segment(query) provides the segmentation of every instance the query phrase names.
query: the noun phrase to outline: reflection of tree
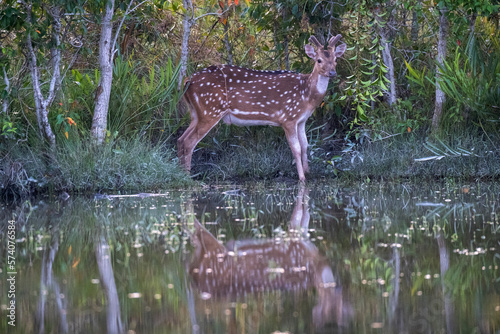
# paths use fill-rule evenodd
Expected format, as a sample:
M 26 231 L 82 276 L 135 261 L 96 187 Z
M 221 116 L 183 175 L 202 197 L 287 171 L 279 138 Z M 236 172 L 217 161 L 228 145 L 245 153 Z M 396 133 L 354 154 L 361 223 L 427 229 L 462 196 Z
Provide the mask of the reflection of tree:
M 389 322 L 394 326 L 397 320 L 396 311 L 398 307 L 399 299 L 400 284 L 401 262 L 400 251 L 398 247 L 393 247 L 393 254 L 392 259 L 394 267 L 394 276 L 392 280 L 393 289 L 389 297 Z
M 98 267 L 100 275 L 101 283 L 105 291 L 108 303 L 107 310 L 107 333 L 123 333 L 123 326 L 120 313 L 120 308 L 118 294 L 116 287 L 109 248 L 108 244 L 103 236 L 101 236 L 100 240 L 96 245 L 96 255 Z
M 195 219 L 195 232 L 190 236 L 195 249 L 189 268 L 189 273 L 195 286 L 203 299 L 216 299 L 224 297 L 233 298 L 266 291 L 280 290 L 285 291 L 299 291 L 315 288 L 317 292 L 317 303 L 313 310 L 313 319 L 316 326 L 320 328 L 329 323 L 345 324 L 349 307 L 345 302 L 338 277 L 316 247 L 308 238 L 308 231 L 310 219 L 307 190 L 301 189 L 297 198 L 290 222 L 288 232 L 284 238 L 233 240 L 223 245 L 206 229 Z
M 45 315 L 45 308 L 47 300 L 47 297 L 50 291 L 54 293 L 56 301 L 58 314 L 60 319 L 59 331 L 63 333 L 68 333 L 68 325 L 66 317 L 66 306 L 67 302 L 60 290 L 59 283 L 53 277 L 53 264 L 59 245 L 58 233 L 54 230 L 53 233 L 52 242 L 49 249 L 45 248 L 42 263 L 42 269 L 40 283 L 40 292 L 38 306 L 35 321 L 35 328 L 38 328 L 38 333 L 44 333 L 45 331 L 44 321 Z
M 442 283 L 443 296 L 444 302 L 447 333 L 455 333 L 454 318 L 454 309 L 453 302 L 451 294 L 451 289 L 448 287 L 446 287 L 445 280 L 445 273 L 449 270 L 450 266 L 450 256 L 449 251 L 446 245 L 445 239 L 443 233 L 439 232 L 437 236 L 437 241 L 439 249 L 440 268 L 440 272 Z

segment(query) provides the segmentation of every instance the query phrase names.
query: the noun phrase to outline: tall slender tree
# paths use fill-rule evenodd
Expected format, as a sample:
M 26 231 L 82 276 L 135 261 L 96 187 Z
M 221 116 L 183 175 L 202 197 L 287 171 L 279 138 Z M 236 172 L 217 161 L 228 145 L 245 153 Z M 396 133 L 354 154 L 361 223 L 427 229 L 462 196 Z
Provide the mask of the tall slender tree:
M 130 13 L 131 13 L 147 1 L 143 1 L 132 7 L 134 0 L 130 0 L 116 29 L 113 35 L 113 24 L 112 20 L 115 13 L 115 0 L 107 0 L 105 3 L 101 20 L 101 29 L 99 45 L 99 59 L 100 77 L 98 87 L 95 96 L 95 105 L 91 131 L 92 139 L 98 144 L 102 144 L 106 136 L 107 122 L 110 96 L 113 77 L 113 60 L 117 50 L 117 41 L 124 21 Z
M 382 48 L 382 55 L 384 64 L 387 70 L 386 76 L 389 86 L 386 95 L 387 102 L 391 107 L 396 101 L 397 96 L 396 91 L 396 82 L 393 58 L 392 55 L 392 46 L 394 37 L 395 23 L 394 11 L 395 7 L 395 0 L 388 0 L 384 9 L 385 11 L 384 15 L 385 19 L 380 16 L 376 16 L 379 21 L 384 20 L 379 30 L 380 37 L 380 41 Z
M 435 103 L 435 107 L 433 116 L 432 121 L 432 130 L 435 131 L 439 128 L 439 123 L 441 119 L 446 98 L 445 94 L 441 88 L 440 83 L 440 66 L 443 66 L 444 60 L 446 56 L 449 25 L 447 14 L 448 10 L 446 6 L 442 6 L 439 10 L 439 29 L 437 47 L 437 55 L 436 59 L 438 64 L 436 70 L 436 82 Z
M 26 38 L 25 43 L 26 47 L 24 52 L 29 66 L 33 87 L 35 107 L 39 132 L 42 138 L 47 140 L 52 150 L 56 147 L 56 138 L 50 124 L 48 116 L 51 105 L 56 97 L 61 85 L 62 49 L 65 35 L 61 25 L 65 16 L 72 16 L 71 8 L 76 11 L 77 7 L 72 1 L 61 4 L 56 1 L 28 1 L 21 0 L 19 3 L 23 6 L 26 13 Z M 42 67 L 40 63 L 40 58 L 36 56 L 40 52 L 44 53 L 48 48 L 49 56 L 43 67 L 49 68 L 45 75 L 49 77 L 49 84 L 48 89 L 42 89 Z M 67 68 L 71 66 L 75 58 L 73 57 L 69 63 L 65 64 Z M 44 38 L 42 31 L 48 31 L 47 38 Z M 67 24 L 66 28 L 70 28 Z

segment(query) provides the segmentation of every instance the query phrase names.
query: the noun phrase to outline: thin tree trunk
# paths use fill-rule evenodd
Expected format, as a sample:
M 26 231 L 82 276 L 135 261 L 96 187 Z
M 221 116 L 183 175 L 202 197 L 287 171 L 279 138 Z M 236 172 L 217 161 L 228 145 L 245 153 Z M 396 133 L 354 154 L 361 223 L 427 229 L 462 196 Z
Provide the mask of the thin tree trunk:
M 288 36 L 285 28 L 283 38 L 283 47 L 284 56 L 285 68 L 288 72 L 290 70 L 289 53 L 289 43 Z M 286 12 L 286 8 L 283 8 L 283 14 L 282 12 L 283 22 L 286 22 L 286 16 L 287 18 Z
M 275 20 L 273 26 L 273 39 L 275 47 L 276 53 L 276 58 L 278 66 L 278 69 L 282 70 L 281 55 L 280 46 L 278 34 L 279 28 L 279 24 L 277 20 Z
M 418 15 L 417 10 L 413 9 L 412 12 L 412 18 L 411 35 L 411 39 L 414 43 L 415 42 L 418 40 L 419 27 L 418 20 Z
M 224 39 L 227 53 L 228 57 L 228 63 L 229 65 L 233 65 L 233 61 L 232 46 L 229 40 L 229 20 L 227 17 L 226 22 L 223 26 L 224 26 Z
M 97 144 L 102 144 L 104 141 L 106 133 L 108 111 L 112 80 L 113 70 L 112 60 L 113 58 L 112 52 L 113 48 L 112 33 L 113 28 L 111 22 L 114 10 L 114 0 L 109 0 L 105 7 L 106 7 L 105 14 L 101 23 L 101 33 L 99 45 L 100 81 L 96 92 L 94 113 L 91 131 L 92 136 Z
M 4 79 L 5 86 L 6 84 L 5 90 L 7 93 L 6 97 L 2 100 L 2 112 L 5 114 L 7 114 L 9 102 L 10 88 L 10 81 L 7 74 L 6 68 L 4 65 L 3 69 Z
M 474 33 L 475 29 L 475 25 L 477 18 L 477 13 L 473 13 L 470 17 L 469 24 L 469 31 L 472 33 Z
M 395 79 L 394 66 L 393 59 L 391 53 L 392 43 L 387 41 L 383 36 L 382 38 L 382 44 L 384 48 L 382 51 L 383 60 L 386 67 L 388 71 L 386 74 L 386 76 L 390 83 L 389 90 L 387 93 L 387 103 L 391 106 L 395 103 L 397 98 L 396 91 Z
M 289 42 L 288 37 L 285 33 L 284 38 L 284 56 L 285 68 L 288 72 L 290 69 L 289 52 Z
M 187 66 L 189 50 L 189 39 L 191 31 L 192 25 L 194 24 L 192 0 L 183 0 L 183 5 L 186 11 L 183 16 L 183 35 L 181 51 L 180 67 L 179 74 L 178 88 L 180 91 L 183 87 L 183 81 L 187 71 Z
M 390 83 L 388 92 L 386 92 L 387 96 L 386 96 L 388 104 L 391 106 L 396 102 L 396 93 L 395 78 L 393 58 L 391 53 L 392 45 L 391 41 L 394 35 L 394 24 L 395 26 L 393 8 L 394 4 L 392 0 L 388 2 L 387 7 L 389 11 L 387 21 L 384 27 L 383 26 L 380 30 L 381 43 L 383 47 L 382 54 L 384 63 L 387 69 L 386 77 Z
M 372 54 L 371 56 L 371 60 L 373 68 L 377 67 L 376 58 L 375 54 Z M 370 106 L 372 111 L 376 110 L 375 109 L 375 101 L 374 99 L 370 99 Z M 375 82 L 376 78 L 376 73 L 373 71 L 371 75 L 371 82 Z
M 233 61 L 232 46 L 229 39 L 229 27 L 230 29 L 229 20 L 230 12 L 228 12 L 226 16 L 225 24 L 223 24 L 224 32 L 224 40 L 228 58 L 228 63 L 229 65 L 233 65 Z M 225 9 L 226 7 L 229 11 L 229 7 L 228 0 L 225 0 Z
M 440 71 L 439 66 L 442 66 L 444 60 L 446 56 L 446 48 L 448 32 L 449 24 L 447 17 L 447 8 L 440 9 L 439 32 L 437 50 L 437 59 L 438 65 L 436 69 L 436 95 L 435 108 L 433 117 L 432 122 L 432 131 L 436 131 L 438 129 L 439 125 L 442 115 L 443 109 L 446 99 L 446 97 L 440 86 Z
M 27 34 L 27 54 L 34 93 L 35 107 L 40 135 L 48 141 L 52 150 L 54 150 L 56 145 L 55 136 L 51 128 L 48 118 L 49 108 L 53 101 L 60 86 L 60 66 L 61 56 L 60 41 L 61 25 L 60 8 L 55 7 L 47 11 L 52 20 L 52 36 L 54 45 L 51 51 L 52 59 L 49 65 L 52 69 L 52 75 L 49 86 L 48 95 L 45 99 L 41 90 L 40 75 L 35 52 L 32 42 L 30 33 Z M 31 5 L 24 3 L 28 14 L 28 21 L 31 21 Z

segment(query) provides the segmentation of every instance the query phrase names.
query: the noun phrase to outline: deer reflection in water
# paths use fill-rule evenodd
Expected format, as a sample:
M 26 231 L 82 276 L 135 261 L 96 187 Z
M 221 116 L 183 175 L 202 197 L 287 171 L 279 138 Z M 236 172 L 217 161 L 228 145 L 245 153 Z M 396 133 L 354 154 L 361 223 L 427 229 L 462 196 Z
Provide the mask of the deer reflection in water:
M 195 232 L 190 236 L 195 247 L 195 251 L 189 267 L 189 272 L 194 286 L 203 297 L 216 299 L 244 297 L 256 293 L 275 290 L 288 291 L 302 291 L 315 288 L 317 295 L 317 301 L 312 313 L 314 325 L 320 327 L 332 322 L 342 325 L 346 323 L 351 312 L 350 307 L 346 302 L 339 279 L 325 257 L 321 255 L 317 248 L 308 237 L 308 233 L 310 217 L 307 190 L 303 188 L 299 191 L 289 225 L 288 236 L 280 239 L 265 239 L 235 240 L 223 245 L 206 229 L 195 219 Z

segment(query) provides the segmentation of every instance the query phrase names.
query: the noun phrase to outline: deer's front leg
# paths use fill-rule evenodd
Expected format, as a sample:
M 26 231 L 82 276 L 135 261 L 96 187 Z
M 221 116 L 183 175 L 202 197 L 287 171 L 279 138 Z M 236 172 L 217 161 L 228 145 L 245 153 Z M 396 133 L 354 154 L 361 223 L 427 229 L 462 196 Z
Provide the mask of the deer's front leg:
M 301 154 L 301 147 L 300 142 L 296 124 L 287 126 L 283 126 L 285 133 L 287 139 L 296 163 L 298 175 L 301 182 L 305 182 L 305 177 L 302 163 Z
M 304 122 L 298 124 L 297 128 L 299 141 L 300 143 L 301 155 L 303 170 L 305 174 L 309 174 L 308 158 L 307 153 L 308 145 L 307 136 L 305 130 L 305 122 L 306 124 L 305 120 Z

